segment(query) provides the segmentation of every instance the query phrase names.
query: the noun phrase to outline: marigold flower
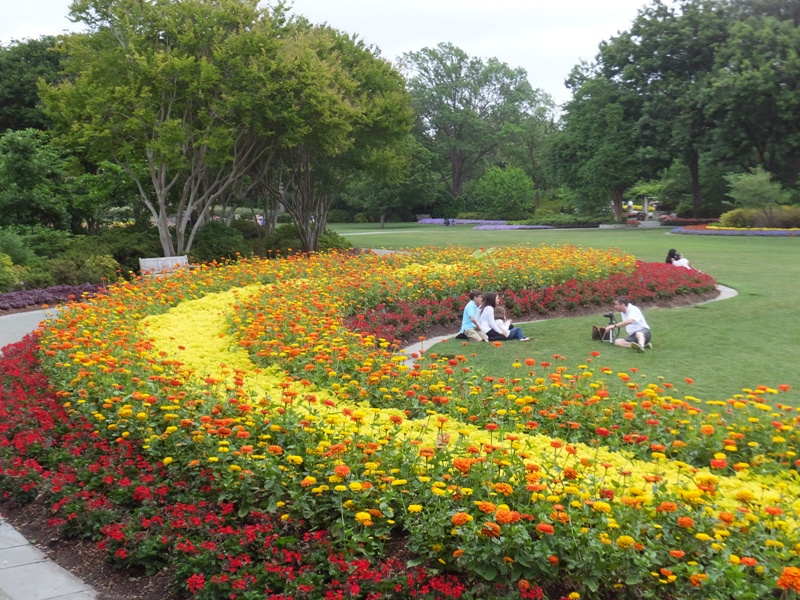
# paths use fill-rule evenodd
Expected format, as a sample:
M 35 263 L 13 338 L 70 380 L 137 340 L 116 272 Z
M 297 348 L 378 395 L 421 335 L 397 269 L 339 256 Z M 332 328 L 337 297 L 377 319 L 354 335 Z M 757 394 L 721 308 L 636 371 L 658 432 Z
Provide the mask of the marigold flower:
M 469 473 L 471 469 L 473 463 L 473 459 L 469 458 L 455 458 L 453 461 L 453 466 L 459 471 L 465 475 Z
M 489 537 L 499 537 L 501 533 L 501 529 L 499 525 L 493 522 L 485 522 L 482 527 L 480 534 Z
M 462 512 L 457 512 L 452 516 L 451 521 L 453 525 L 457 526 L 461 526 L 473 520 L 472 516 L 466 513 Z
M 408 512 L 413 513 L 417 513 L 422 511 L 423 509 L 422 505 L 416 504 L 412 504 L 407 507 Z
M 507 483 L 501 483 L 494 484 L 495 491 L 505 496 L 511 495 L 514 491 L 512 486 Z
M 687 516 L 683 516 L 678 518 L 677 522 L 678 526 L 684 528 L 689 529 L 694 527 L 694 522 L 692 518 Z
M 498 523 L 503 524 L 509 524 L 517 522 L 520 520 L 520 516 L 517 511 L 513 511 L 506 509 L 498 509 L 495 514 L 495 518 Z
M 664 501 L 656 508 L 656 512 L 677 512 L 677 506 L 675 502 Z
M 681 550 L 670 550 L 669 554 L 674 558 L 675 558 L 679 560 L 683 558 L 685 556 L 685 552 Z
M 548 558 L 548 562 L 550 562 L 550 564 L 555 565 L 559 564 L 560 560 L 558 556 L 554 555 L 550 555 Z

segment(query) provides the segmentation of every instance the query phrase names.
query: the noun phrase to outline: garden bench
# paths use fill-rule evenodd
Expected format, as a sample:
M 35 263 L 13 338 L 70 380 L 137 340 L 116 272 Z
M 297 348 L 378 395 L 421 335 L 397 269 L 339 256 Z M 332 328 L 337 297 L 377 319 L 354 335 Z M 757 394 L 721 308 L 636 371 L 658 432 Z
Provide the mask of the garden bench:
M 146 258 L 139 258 L 140 273 L 144 276 L 158 276 L 168 274 L 173 271 L 192 267 L 189 263 L 186 255 L 181 256 Z

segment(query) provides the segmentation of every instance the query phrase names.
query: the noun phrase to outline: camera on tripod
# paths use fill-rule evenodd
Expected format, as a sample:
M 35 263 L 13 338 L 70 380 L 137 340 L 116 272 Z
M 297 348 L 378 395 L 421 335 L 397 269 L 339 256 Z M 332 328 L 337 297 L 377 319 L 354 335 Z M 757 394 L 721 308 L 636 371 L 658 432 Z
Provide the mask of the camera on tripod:
M 606 331 L 605 327 L 597 325 L 593 325 L 592 330 L 592 339 L 598 340 L 602 342 L 614 343 L 613 329 Z M 608 325 L 615 325 L 617 322 L 613 312 L 603 313 L 603 316 L 608 319 Z

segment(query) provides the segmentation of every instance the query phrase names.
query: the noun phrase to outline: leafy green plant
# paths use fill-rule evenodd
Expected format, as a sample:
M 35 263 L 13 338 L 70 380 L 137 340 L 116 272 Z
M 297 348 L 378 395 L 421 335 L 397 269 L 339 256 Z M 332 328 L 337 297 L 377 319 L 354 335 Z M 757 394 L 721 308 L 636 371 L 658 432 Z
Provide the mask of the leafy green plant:
M 791 200 L 791 192 L 783 188 L 781 184 L 772 180 L 772 175 L 759 166 L 748 173 L 738 174 L 729 174 L 726 178 L 730 187 L 728 194 L 733 200 L 734 205 L 740 208 L 753 208 L 761 212 L 765 218 L 767 227 L 775 227 L 775 210 L 778 205 L 788 204 Z

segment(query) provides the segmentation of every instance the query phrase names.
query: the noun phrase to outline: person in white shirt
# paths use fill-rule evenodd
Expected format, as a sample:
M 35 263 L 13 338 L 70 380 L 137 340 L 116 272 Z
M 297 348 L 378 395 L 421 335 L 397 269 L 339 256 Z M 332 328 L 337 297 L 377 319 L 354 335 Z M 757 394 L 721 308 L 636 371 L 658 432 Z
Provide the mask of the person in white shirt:
M 621 321 L 614 324 L 609 324 L 606 328 L 606 332 L 616 328 L 626 327 L 627 338 L 617 338 L 614 343 L 619 346 L 632 348 L 640 352 L 644 352 L 646 347 L 652 349 L 651 336 L 650 328 L 643 315 L 640 309 L 634 305 L 625 297 L 622 296 L 615 299 L 614 309 L 621 313 Z
M 496 292 L 488 292 L 484 296 L 478 321 L 480 329 L 487 335 L 490 341 L 505 341 L 515 339 L 522 341 L 528 341 L 530 338 L 525 337 L 522 333 L 521 329 L 517 327 L 512 327 L 509 329 L 505 329 L 498 326 L 495 310 L 501 298 Z

